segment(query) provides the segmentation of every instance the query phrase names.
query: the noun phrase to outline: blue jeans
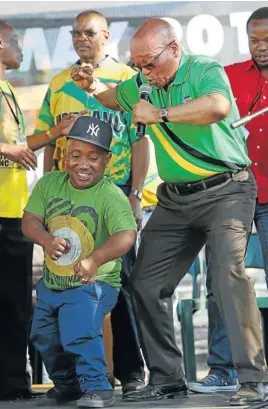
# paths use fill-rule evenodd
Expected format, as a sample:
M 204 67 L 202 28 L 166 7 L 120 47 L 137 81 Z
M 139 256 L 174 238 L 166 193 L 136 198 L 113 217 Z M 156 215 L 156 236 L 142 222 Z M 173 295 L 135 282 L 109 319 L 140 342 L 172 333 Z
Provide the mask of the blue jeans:
M 108 378 L 102 335 L 102 327 L 105 315 L 110 312 L 116 303 L 118 293 L 116 289 L 104 283 L 96 282 L 90 285 L 85 285 L 77 288 L 60 291 L 51 290 L 44 285 L 43 278 L 37 284 L 37 299 L 31 333 L 31 340 L 41 355 L 50 378 L 59 391 L 79 391 L 106 390 L 111 388 Z
M 208 273 L 207 278 L 208 320 L 209 320 L 208 337 L 208 365 L 212 371 L 227 376 L 235 376 L 235 370 L 233 366 L 231 351 L 227 333 L 223 319 L 218 308 L 212 292 L 211 284 L 212 282 L 212 278 Z M 257 202 L 256 206 L 254 220 L 261 245 L 264 262 L 265 277 L 267 286 L 268 288 L 268 204 L 258 204 Z M 209 254 L 206 253 L 206 258 L 209 259 Z

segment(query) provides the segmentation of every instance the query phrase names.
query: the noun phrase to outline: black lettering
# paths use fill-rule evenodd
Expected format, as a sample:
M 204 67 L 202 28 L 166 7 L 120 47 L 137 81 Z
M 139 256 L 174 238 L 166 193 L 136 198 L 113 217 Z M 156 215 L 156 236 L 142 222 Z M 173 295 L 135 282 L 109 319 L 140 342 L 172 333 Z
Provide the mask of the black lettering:
M 113 130 L 115 132 L 120 134 L 123 131 L 124 127 L 124 126 L 120 120 L 120 115 L 116 114 L 115 115 L 111 112 L 107 111 L 103 111 L 101 112 L 97 110 L 95 111 L 93 111 L 92 116 L 99 119 L 103 120 L 105 122 L 109 123 Z M 102 113 L 102 117 L 101 119 L 101 115 Z
M 117 114 L 116 113 L 114 120 L 114 126 L 113 128 L 115 132 L 120 133 L 123 131 L 124 125 L 123 126 L 120 122 L 120 116 Z
M 100 120 L 100 112 L 96 110 L 95 112 L 94 110 L 92 116 Z
M 113 118 L 113 113 L 108 111 L 103 111 L 103 121 L 109 123 L 109 124 L 112 128 Z

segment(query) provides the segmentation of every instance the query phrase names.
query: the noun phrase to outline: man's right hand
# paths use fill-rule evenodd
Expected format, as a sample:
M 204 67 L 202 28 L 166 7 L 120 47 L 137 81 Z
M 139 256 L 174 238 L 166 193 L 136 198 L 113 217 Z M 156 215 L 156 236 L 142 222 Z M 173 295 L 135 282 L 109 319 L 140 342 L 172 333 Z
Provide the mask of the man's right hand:
M 70 248 L 70 244 L 68 240 L 58 237 L 51 236 L 51 238 L 47 240 L 46 241 L 44 245 L 46 252 L 51 258 L 51 259 L 55 261 L 59 259 L 63 254 L 68 252 Z
M 37 159 L 35 153 L 26 145 L 15 145 L 3 143 L 0 150 L 1 154 L 5 156 L 8 159 L 14 162 L 18 163 L 22 165 L 28 170 L 32 169 L 35 170 L 37 166 Z
M 72 79 L 78 87 L 83 89 L 89 92 L 93 92 L 96 88 L 94 83 L 93 68 L 93 67 L 91 64 L 84 66 L 73 67 L 71 74 Z

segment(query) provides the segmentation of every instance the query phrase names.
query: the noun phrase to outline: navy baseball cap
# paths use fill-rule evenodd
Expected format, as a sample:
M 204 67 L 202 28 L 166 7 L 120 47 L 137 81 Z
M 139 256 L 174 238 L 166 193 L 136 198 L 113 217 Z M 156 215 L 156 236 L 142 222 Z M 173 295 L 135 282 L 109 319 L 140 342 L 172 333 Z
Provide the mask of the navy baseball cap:
M 110 145 L 112 140 L 112 136 L 113 136 L 111 127 L 108 123 L 101 120 L 97 118 L 86 116 L 81 116 L 76 120 L 69 133 L 66 139 L 74 139 L 93 144 L 102 148 L 109 152 L 110 152 Z

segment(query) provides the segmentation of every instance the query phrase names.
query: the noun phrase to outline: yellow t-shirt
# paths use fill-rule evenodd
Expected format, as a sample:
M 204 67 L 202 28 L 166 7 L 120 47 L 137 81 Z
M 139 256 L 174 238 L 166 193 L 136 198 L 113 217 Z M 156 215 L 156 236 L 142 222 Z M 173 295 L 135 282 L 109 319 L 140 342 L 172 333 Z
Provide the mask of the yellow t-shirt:
M 19 165 L 12 162 L 2 155 L 0 155 L 0 217 L 9 218 L 21 218 L 28 199 L 28 188 L 26 170 Z M 24 117 L 20 109 L 12 86 L 6 81 L 0 81 L 0 142 L 11 144 L 26 144 Z M 7 102 L 6 97 L 20 123 L 21 131 L 20 131 L 10 108 Z M 13 99 L 12 92 L 14 96 Z

